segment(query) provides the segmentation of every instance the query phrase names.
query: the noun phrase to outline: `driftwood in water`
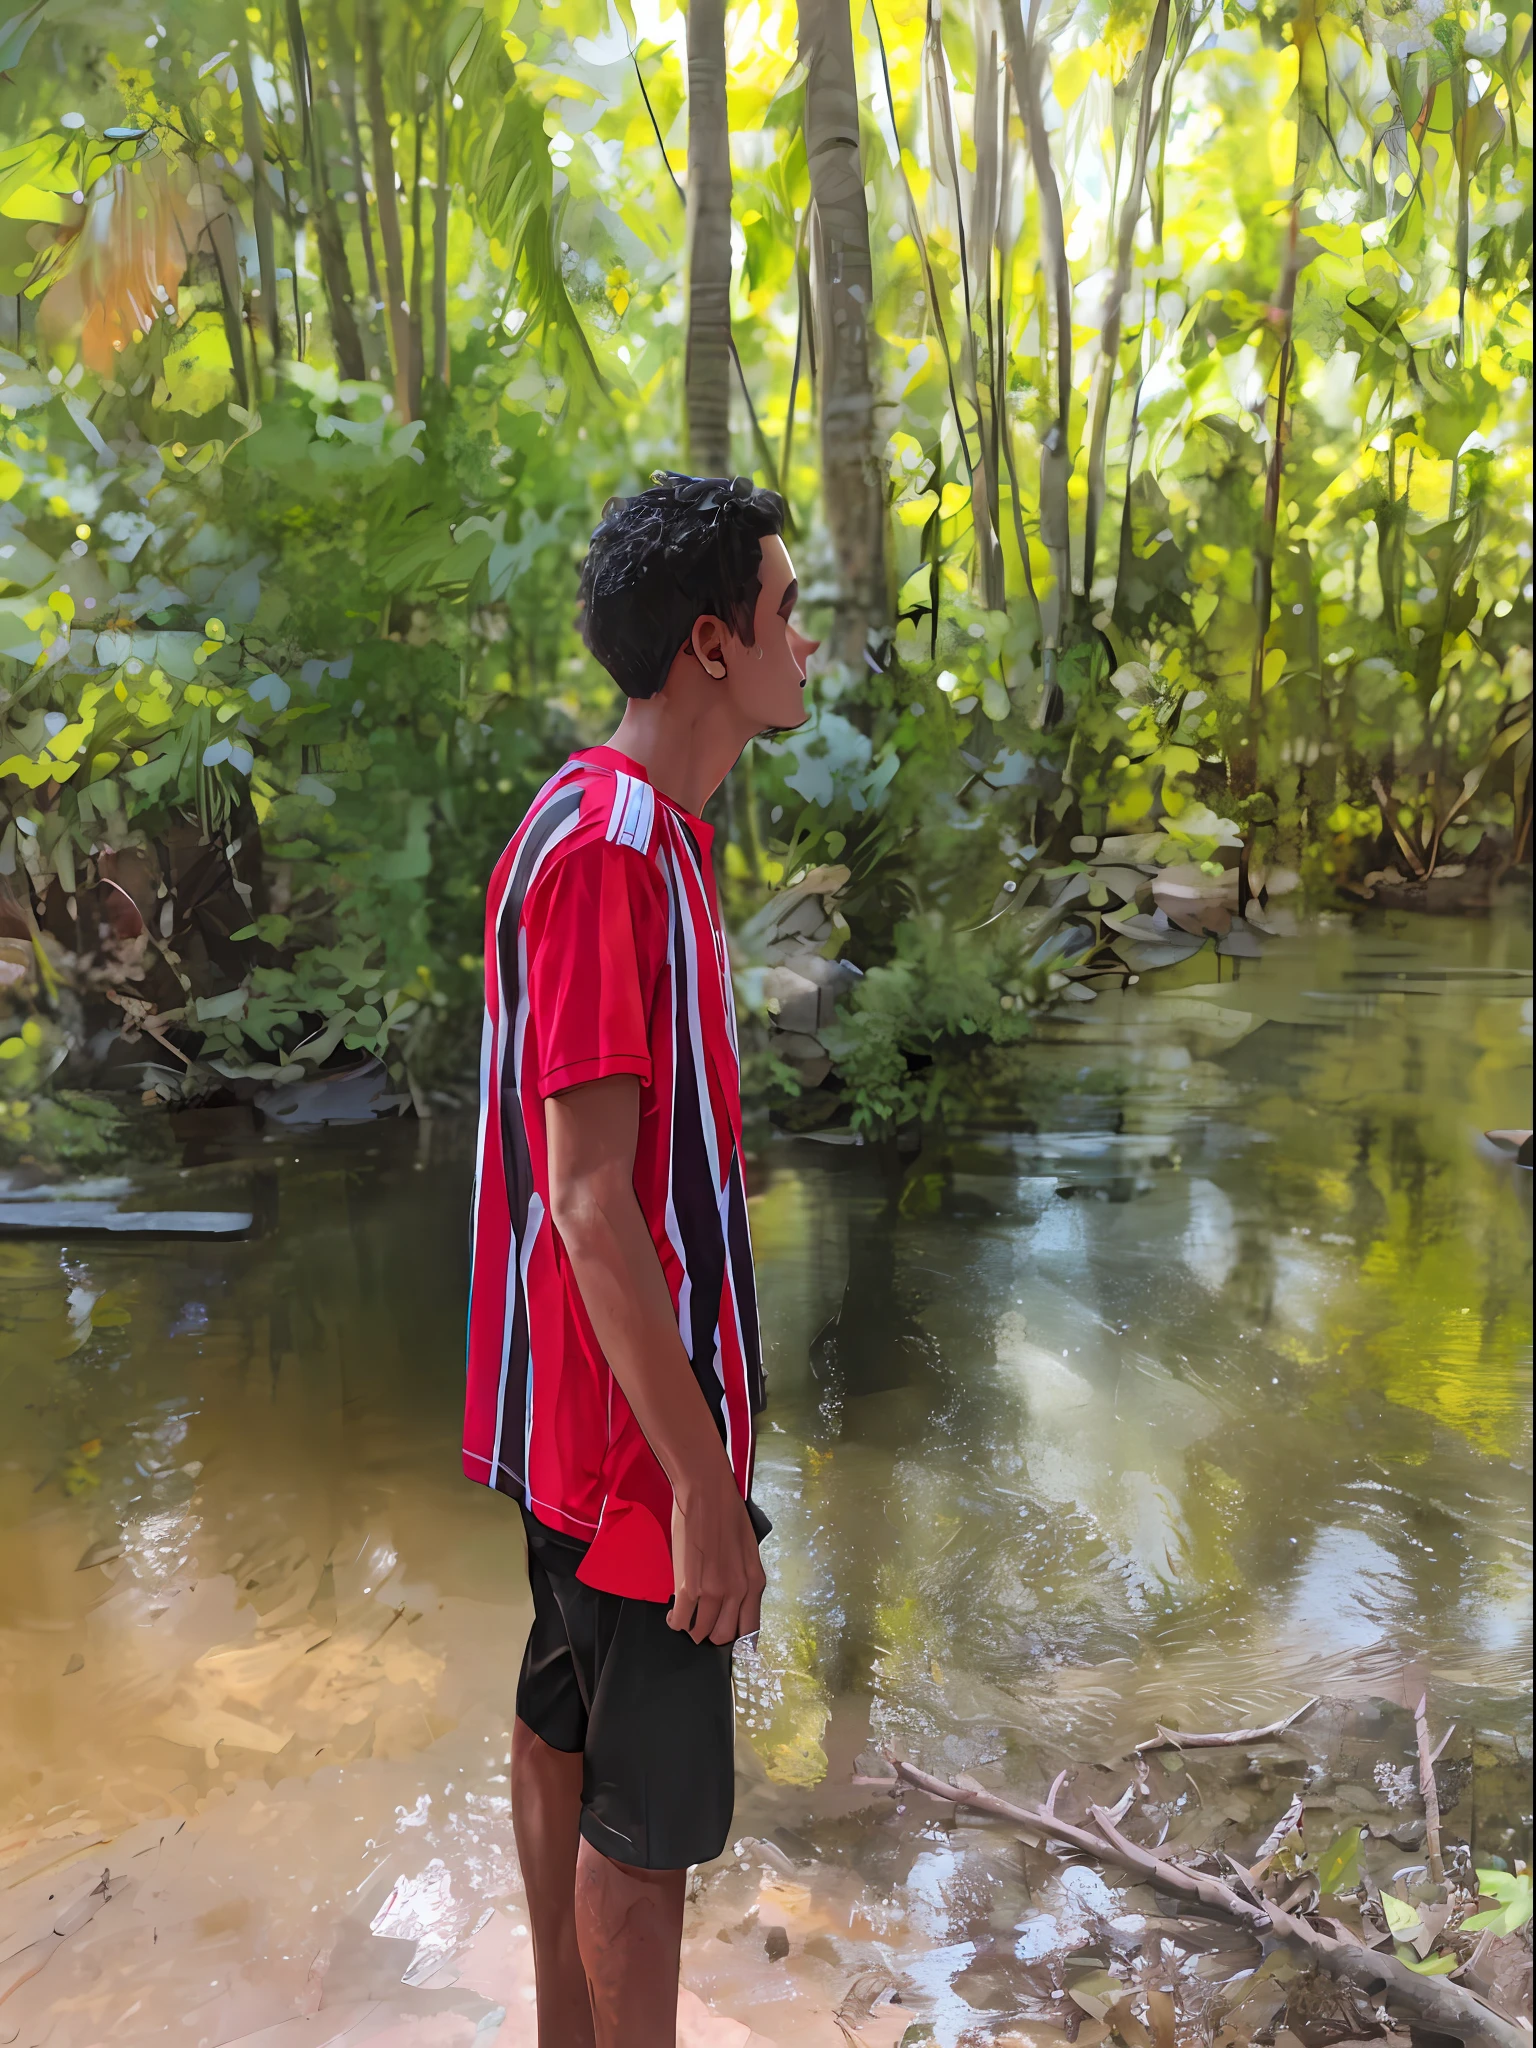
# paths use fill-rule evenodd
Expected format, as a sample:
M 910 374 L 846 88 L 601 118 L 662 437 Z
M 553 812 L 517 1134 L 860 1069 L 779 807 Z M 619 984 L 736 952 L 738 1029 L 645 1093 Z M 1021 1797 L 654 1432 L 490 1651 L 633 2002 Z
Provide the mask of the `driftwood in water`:
M 1304 1960 L 1350 1989 L 1421 2028 L 1457 2038 L 1472 2048 L 1530 2048 L 1530 2033 L 1445 1976 L 1421 1977 L 1388 1954 L 1322 1932 L 1304 1917 L 1244 1892 L 1228 1881 L 1138 1845 L 1119 1831 L 1116 1810 L 1092 1806 L 1092 1828 L 1061 1819 L 1053 1810 L 1060 1777 L 1043 1807 L 1021 1805 L 992 1793 L 969 1779 L 957 1784 L 940 1779 L 891 1754 L 887 1757 L 899 1779 L 934 1798 L 973 1809 L 1030 1830 L 1051 1850 L 1058 1844 L 1126 1871 L 1170 1895 L 1189 1899 L 1232 1920 L 1266 1943 L 1285 1942 Z
M 1443 1881 L 1445 1873 L 1442 1852 L 1438 1790 L 1433 1769 L 1435 1752 L 1431 1748 L 1427 1716 L 1427 1697 L 1421 1696 L 1415 1710 L 1415 1723 L 1420 1789 L 1425 1812 L 1427 1865 L 1431 1879 L 1438 1883 Z
M 1165 1728 L 1156 1723 L 1156 1734 L 1135 1746 L 1135 1754 L 1143 1755 L 1165 1749 L 1182 1750 L 1237 1747 L 1273 1738 L 1285 1732 L 1312 1710 L 1319 1702 L 1316 1695 L 1285 1718 L 1261 1727 L 1221 1733 L 1189 1733 Z
M 250 1232 L 255 1217 L 248 1211 L 220 1210 L 132 1210 L 120 1208 L 115 1200 L 51 1198 L 32 1201 L 0 1198 L 0 1235 L 37 1236 L 60 1239 L 107 1234 L 127 1234 L 173 1238 L 207 1237 L 238 1238 Z

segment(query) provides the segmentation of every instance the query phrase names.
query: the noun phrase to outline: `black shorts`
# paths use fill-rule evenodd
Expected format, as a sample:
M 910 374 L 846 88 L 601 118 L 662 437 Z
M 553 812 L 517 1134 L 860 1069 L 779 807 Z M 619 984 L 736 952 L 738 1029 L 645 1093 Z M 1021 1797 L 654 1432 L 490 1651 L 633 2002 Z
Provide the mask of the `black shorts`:
M 581 1833 L 597 1850 L 617 1861 L 644 1869 L 680 1869 L 715 1858 L 725 1846 L 734 1806 L 734 1727 L 730 1645 L 699 1644 L 667 1624 L 668 1606 L 593 1589 L 574 1576 L 588 1546 L 541 1524 L 523 1508 L 534 1615 L 517 1689 L 517 1717 L 553 1749 L 584 1756 Z

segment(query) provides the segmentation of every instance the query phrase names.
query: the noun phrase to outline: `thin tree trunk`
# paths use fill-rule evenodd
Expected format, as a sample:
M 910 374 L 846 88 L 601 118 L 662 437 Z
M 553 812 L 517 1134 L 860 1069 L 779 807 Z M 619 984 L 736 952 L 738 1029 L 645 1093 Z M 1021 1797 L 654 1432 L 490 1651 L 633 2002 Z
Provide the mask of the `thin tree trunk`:
M 222 318 L 233 372 L 242 407 L 248 411 L 252 402 L 252 393 L 246 360 L 244 330 L 242 324 L 242 297 L 237 247 L 229 214 L 221 209 L 208 214 L 208 235 L 220 284 Z
M 1012 414 L 1008 404 L 1009 308 L 1006 295 L 1013 268 L 1011 207 L 1012 157 L 1009 121 L 1011 90 L 1009 74 L 1005 66 L 1000 81 L 998 120 L 1000 147 L 998 170 L 998 200 L 994 228 L 998 286 L 996 307 L 993 369 L 994 428 L 1008 475 L 1013 524 L 1025 588 L 1034 617 L 1037 647 L 1043 649 L 1044 635 L 1042 610 L 1033 575 L 1013 435 Z
M 796 408 L 807 329 L 807 310 L 808 288 L 801 252 L 797 246 L 795 262 L 797 293 L 797 324 L 791 378 L 778 473 L 777 489 L 788 504 L 788 482 L 792 453 Z
M 1458 288 L 1457 367 L 1464 372 L 1466 367 L 1466 305 L 1469 282 L 1470 246 L 1470 187 L 1477 154 L 1468 136 L 1466 74 L 1462 66 L 1454 66 L 1450 82 L 1452 101 L 1452 135 L 1457 163 L 1456 212 L 1456 264 Z M 1448 507 L 1448 518 L 1453 521 L 1457 514 L 1460 478 L 1460 450 L 1451 459 Z
M 419 104 L 414 115 L 413 171 L 410 204 L 412 243 L 409 296 L 410 378 L 410 418 L 419 417 L 425 371 L 424 250 L 422 191 L 424 118 Z
M 285 155 L 279 163 L 283 184 L 283 204 L 285 223 L 288 229 L 291 253 L 290 298 L 294 329 L 294 349 L 301 363 L 306 358 L 307 338 L 310 323 L 305 315 L 300 281 L 305 268 L 305 261 L 301 247 L 302 228 L 296 225 L 293 197 L 292 165 Z
M 730 312 L 731 254 L 731 171 L 727 109 L 724 0 L 689 0 L 687 15 L 688 113 L 685 405 L 686 442 L 690 467 L 699 475 L 730 475 L 730 390 L 732 363 Z
M 235 48 L 235 68 L 241 96 L 242 141 L 251 165 L 253 225 L 257 249 L 261 304 L 260 316 L 269 338 L 275 361 L 282 354 L 282 334 L 275 255 L 271 192 L 266 173 L 266 160 L 259 104 L 252 75 L 248 42 L 242 34 Z
M 877 8 L 871 5 L 870 16 L 876 31 L 887 106 L 898 153 L 896 166 L 903 193 L 909 231 L 923 268 L 927 309 L 945 366 L 950 405 L 958 443 L 969 478 L 973 470 L 968 433 L 961 413 L 942 301 L 932 263 L 927 236 L 923 228 L 908 175 L 900 154 L 899 128 L 887 56 Z M 936 478 L 943 472 L 941 463 L 934 468 Z
M 1045 439 L 1040 462 L 1040 529 L 1057 584 L 1054 622 L 1048 627 L 1043 654 L 1046 700 L 1058 691 L 1056 660 L 1063 633 L 1070 628 L 1074 614 L 1067 487 L 1071 469 L 1070 424 L 1072 354 L 1072 290 L 1060 193 L 1045 131 L 1039 72 L 1040 54 L 1036 36 L 1040 0 L 1031 0 L 1027 31 L 1019 0 L 1003 0 L 1004 23 L 1016 100 L 1024 126 L 1039 199 L 1042 243 L 1054 314 L 1056 363 L 1056 418 Z
M 363 381 L 366 376 L 366 362 L 354 310 L 352 282 L 344 237 L 334 197 L 329 188 L 328 167 L 317 119 L 313 125 L 312 176 L 315 198 L 315 224 L 321 275 L 338 367 L 344 379 Z
M 928 0 L 925 52 L 931 123 L 942 141 L 947 177 L 955 201 L 965 314 L 964 368 L 976 425 L 980 458 L 970 471 L 973 526 L 983 602 L 990 609 L 1003 609 L 1002 561 L 997 532 L 998 492 L 986 412 L 982 404 L 974 322 L 976 297 L 971 266 L 978 265 L 983 304 L 990 304 L 991 222 L 968 243 L 948 67 L 942 40 L 942 0 Z M 990 187 L 991 206 L 995 208 L 996 137 L 995 132 L 995 68 L 990 92 L 984 71 L 983 45 L 977 40 L 978 78 L 975 104 L 976 198 L 979 210 Z
M 360 8 L 366 101 L 372 135 L 375 196 L 385 257 L 385 287 L 396 402 L 403 420 L 415 417 L 411 401 L 411 326 L 407 297 L 391 130 L 383 83 L 376 0 L 365 0 Z
M 434 223 L 433 292 L 434 375 L 445 388 L 450 384 L 450 342 L 448 326 L 448 240 L 450 193 L 446 123 L 447 86 L 445 82 L 439 84 L 436 113 L 436 177 Z
M 290 85 L 300 117 L 300 158 L 308 162 L 310 157 L 312 125 L 312 86 L 309 56 L 299 0 L 287 0 L 286 6 Z M 300 258 L 299 238 L 303 231 L 295 226 L 292 166 L 278 130 L 285 219 L 293 253 L 290 285 L 294 322 L 296 350 L 301 361 L 305 360 L 308 328 L 302 304 L 301 281 L 304 265 Z M 267 54 L 276 72 L 276 37 L 269 38 Z
M 330 183 L 329 163 L 322 131 L 322 110 L 315 104 L 312 66 L 299 0 L 288 0 L 287 15 L 290 66 L 293 87 L 302 115 L 301 139 L 309 170 L 311 215 L 314 223 L 322 285 L 338 368 L 345 379 L 360 381 L 366 377 L 366 366 L 355 317 L 351 276 L 344 239 Z
M 1140 218 L 1153 122 L 1153 91 L 1166 48 L 1170 0 L 1157 0 L 1143 57 L 1144 64 L 1131 178 L 1119 221 L 1116 266 L 1106 299 L 1101 337 L 1101 353 L 1093 391 L 1084 533 L 1083 585 L 1085 594 L 1091 598 L 1095 574 L 1098 535 L 1106 494 L 1106 459 L 1110 406 L 1118 362 L 1124 298 L 1130 282 L 1136 226 Z
M 871 639 L 883 642 L 889 628 L 885 546 L 885 495 L 880 466 L 871 361 L 871 323 L 874 287 L 859 132 L 858 87 L 848 0 L 801 0 L 798 49 L 806 72 L 804 123 L 814 216 L 811 239 L 813 307 L 817 324 L 823 495 L 827 524 L 837 558 L 840 586 L 833 646 L 835 657 L 858 675 L 865 670 Z
M 1263 678 L 1267 637 L 1272 617 L 1274 560 L 1284 456 L 1287 399 L 1293 364 L 1293 314 L 1298 267 L 1299 213 L 1293 201 L 1286 251 L 1271 315 L 1280 332 L 1281 344 L 1276 377 L 1277 389 L 1274 437 L 1267 470 L 1259 541 L 1255 550 L 1253 600 L 1257 624 L 1251 667 L 1247 751 L 1251 758 L 1247 794 L 1254 786 L 1258 733 L 1262 715 Z
M 375 309 L 383 305 L 383 292 L 377 263 L 366 181 L 366 164 L 358 115 L 356 85 L 356 54 L 351 36 L 343 33 L 339 12 L 333 11 L 330 49 L 333 59 L 344 51 L 345 62 L 337 66 L 337 80 L 352 156 L 352 165 L 366 275 L 370 297 L 369 322 L 371 326 Z
M 1259 743 L 1263 717 L 1264 668 L 1273 607 L 1274 561 L 1284 457 L 1287 400 L 1294 362 L 1293 316 L 1299 261 L 1299 199 L 1293 199 L 1286 248 L 1271 314 L 1280 334 L 1274 438 L 1267 470 L 1260 533 L 1254 553 L 1253 600 L 1255 616 L 1255 639 L 1251 666 L 1247 729 L 1242 750 L 1234 762 L 1233 783 L 1238 796 L 1251 796 L 1257 788 Z M 1239 864 L 1239 910 L 1246 909 L 1252 832 L 1245 830 Z
M 285 9 L 291 83 L 299 109 L 301 128 L 301 155 L 307 157 L 310 151 L 313 110 L 312 71 L 300 0 L 286 0 Z
M 984 589 L 987 604 L 1000 609 L 1006 605 L 1006 586 L 1001 534 L 1001 414 L 1005 401 L 999 309 L 1002 285 L 1002 255 L 1000 239 L 1005 148 L 1001 122 L 999 37 L 994 10 L 978 3 L 975 12 L 976 83 L 974 124 L 976 157 L 970 249 L 980 272 L 986 375 L 978 378 L 979 433 L 992 541 L 986 558 L 995 577 L 995 596 Z M 994 261 L 998 283 L 996 296 L 993 291 Z
M 1133 397 L 1127 455 L 1126 482 L 1122 501 L 1113 613 L 1114 622 L 1124 630 L 1128 623 L 1128 613 L 1124 605 L 1124 594 L 1128 587 L 1134 554 L 1133 489 L 1135 478 L 1135 451 L 1139 430 L 1139 414 L 1145 376 L 1144 367 L 1138 377 Z
M 727 273 L 725 318 L 729 356 L 747 414 L 754 449 L 764 474 L 771 480 L 779 475 L 782 463 L 776 462 L 756 410 L 732 330 L 729 308 L 729 273 Z M 687 196 L 667 158 L 663 136 L 647 88 L 637 52 L 631 52 L 636 78 L 665 167 L 678 198 L 687 211 Z M 729 465 L 728 420 L 728 395 L 727 391 L 727 435 L 724 462 Z M 788 513 L 786 531 L 793 530 L 793 515 Z M 729 202 L 727 202 L 726 237 L 729 242 Z M 728 123 L 726 133 L 728 159 Z
M 1171 51 L 1167 54 L 1162 93 L 1157 120 L 1158 148 L 1155 174 L 1149 169 L 1147 179 L 1153 241 L 1156 249 L 1161 252 L 1164 234 L 1166 153 L 1178 79 L 1198 31 L 1210 11 L 1212 0 L 1182 0 Z

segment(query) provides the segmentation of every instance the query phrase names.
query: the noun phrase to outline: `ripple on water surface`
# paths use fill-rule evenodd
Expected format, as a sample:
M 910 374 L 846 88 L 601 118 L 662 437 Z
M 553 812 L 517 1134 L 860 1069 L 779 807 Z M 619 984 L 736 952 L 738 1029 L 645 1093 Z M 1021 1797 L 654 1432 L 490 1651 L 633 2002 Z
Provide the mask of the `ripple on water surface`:
M 1121 1892 L 1030 1864 L 1005 1835 L 859 1785 L 885 1744 L 1035 1796 L 1063 1763 L 1118 1792 L 1126 1749 L 1156 1721 L 1251 1726 L 1325 1695 L 1290 1763 L 1158 1769 L 1155 1789 L 1176 1838 L 1203 1802 L 1257 1838 L 1284 1800 L 1284 1771 L 1309 1771 L 1317 1809 L 1400 1825 L 1372 1789 L 1374 1760 L 1402 1765 L 1403 1705 L 1422 1691 L 1482 1749 L 1484 1831 L 1515 1825 L 1529 1655 L 1529 1179 L 1481 1140 L 1483 1129 L 1528 1126 L 1531 1013 L 1524 936 L 1512 922 L 1313 930 L 1225 983 L 1107 998 L 1043 1029 L 1008 1116 L 889 1165 L 871 1151 L 773 1139 L 754 1162 L 753 1203 L 771 1382 L 758 1471 L 776 1532 L 761 1653 L 739 1661 L 739 1848 L 698 1880 L 685 1967 L 695 2042 L 895 2043 L 918 2020 L 942 2043 L 989 2040 L 1038 1996 L 1042 1958 L 1129 1909 Z M 509 1711 L 527 1612 L 516 1518 L 457 1474 L 468 1133 L 442 1121 L 189 1148 L 178 1207 L 244 1203 L 260 1220 L 244 1242 L 0 1241 L 0 2036 L 61 2048 L 116 2042 L 531 2041 L 531 1967 L 504 1787 Z

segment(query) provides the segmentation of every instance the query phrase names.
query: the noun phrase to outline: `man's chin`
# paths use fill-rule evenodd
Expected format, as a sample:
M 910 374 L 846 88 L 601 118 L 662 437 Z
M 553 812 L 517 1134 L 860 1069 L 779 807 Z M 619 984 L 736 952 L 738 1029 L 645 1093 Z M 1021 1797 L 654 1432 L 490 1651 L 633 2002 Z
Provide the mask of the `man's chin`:
M 799 715 L 785 722 L 766 724 L 760 730 L 759 737 L 772 737 L 788 734 L 804 726 L 811 718 L 811 707 L 803 702 L 799 707 Z

